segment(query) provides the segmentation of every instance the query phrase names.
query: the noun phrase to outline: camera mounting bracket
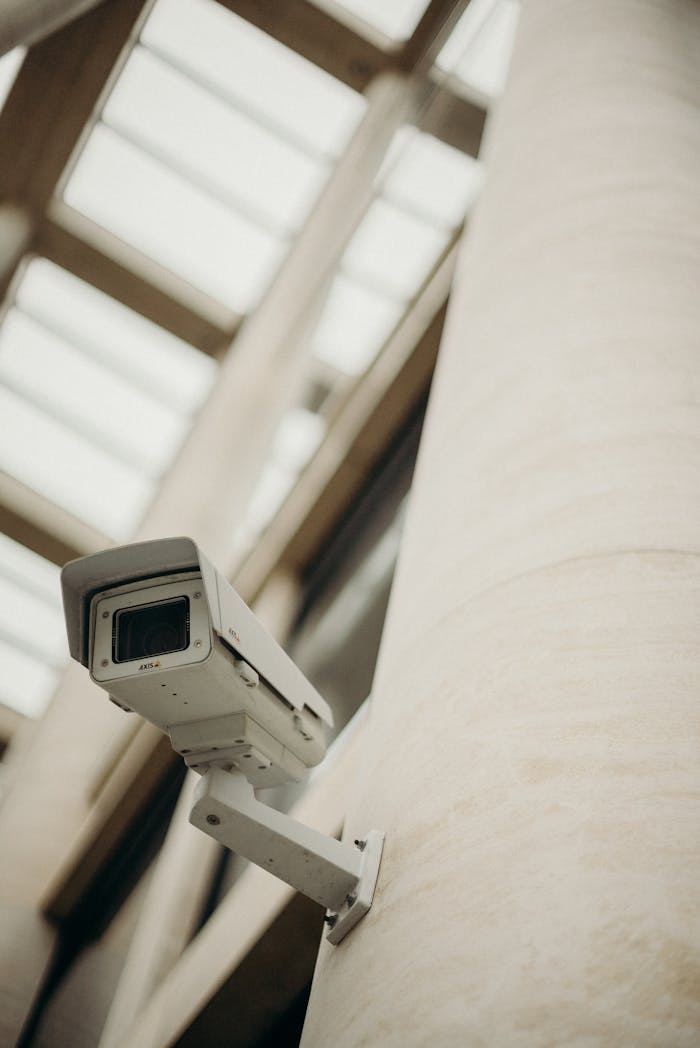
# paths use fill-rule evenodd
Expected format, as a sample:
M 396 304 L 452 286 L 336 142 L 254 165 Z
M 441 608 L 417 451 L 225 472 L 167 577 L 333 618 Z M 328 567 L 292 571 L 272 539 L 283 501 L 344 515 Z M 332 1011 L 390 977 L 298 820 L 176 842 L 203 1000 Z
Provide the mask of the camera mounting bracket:
M 364 839 L 353 843 L 337 841 L 256 800 L 253 788 L 241 771 L 210 766 L 197 785 L 190 817 L 192 824 L 230 849 L 272 873 L 327 908 L 328 941 L 335 945 L 341 941 L 371 907 L 381 859 L 384 834 L 373 829 Z

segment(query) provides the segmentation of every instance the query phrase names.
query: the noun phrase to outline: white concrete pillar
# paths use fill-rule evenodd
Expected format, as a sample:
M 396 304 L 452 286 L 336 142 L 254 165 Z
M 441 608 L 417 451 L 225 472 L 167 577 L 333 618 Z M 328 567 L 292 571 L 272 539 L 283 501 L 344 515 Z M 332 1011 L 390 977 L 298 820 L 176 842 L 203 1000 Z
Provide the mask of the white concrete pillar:
M 339 948 L 322 947 L 306 1024 L 303 1048 L 357 1046 L 582 1046 L 694 1048 L 700 1043 L 700 220 L 700 4 L 686 0 L 525 0 L 509 85 L 489 138 L 487 188 L 463 251 L 428 417 L 375 686 L 369 748 L 345 831 L 352 835 L 373 825 L 386 831 L 387 842 L 374 909 Z

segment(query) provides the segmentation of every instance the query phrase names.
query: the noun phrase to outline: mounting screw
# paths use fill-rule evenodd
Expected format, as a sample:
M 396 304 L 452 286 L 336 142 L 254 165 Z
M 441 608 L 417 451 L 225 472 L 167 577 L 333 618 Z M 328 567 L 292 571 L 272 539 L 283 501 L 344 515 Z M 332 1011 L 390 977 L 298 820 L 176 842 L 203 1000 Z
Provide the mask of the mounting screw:
M 198 648 L 202 646 L 202 641 L 200 640 L 195 640 L 194 645 L 197 649 Z
M 220 825 L 220 819 L 217 815 L 213 814 L 206 815 L 206 822 L 210 825 Z
M 103 659 L 102 661 L 101 659 L 101 665 L 104 669 L 105 668 L 109 665 L 109 661 L 107 659 Z
M 105 619 L 109 618 L 109 612 L 107 611 L 103 611 L 102 614 L 102 618 Z
M 201 597 L 201 592 L 195 592 L 193 595 L 193 599 L 200 599 Z
M 333 914 L 328 914 L 324 917 L 324 921 L 330 929 L 336 924 L 337 920 L 337 915 Z
M 354 844 L 360 851 L 364 850 L 367 842 L 365 840 L 355 839 Z

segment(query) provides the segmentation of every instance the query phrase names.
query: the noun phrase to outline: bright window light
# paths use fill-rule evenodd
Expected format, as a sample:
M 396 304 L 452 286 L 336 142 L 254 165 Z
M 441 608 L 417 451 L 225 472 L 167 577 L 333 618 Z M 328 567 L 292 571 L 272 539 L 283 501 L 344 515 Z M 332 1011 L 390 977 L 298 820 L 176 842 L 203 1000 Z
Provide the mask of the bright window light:
M 19 46 L 0 57 L 0 108 L 1 110 L 11 90 L 23 61 L 26 54 L 26 48 Z
M 0 416 L 3 420 L 3 438 L 0 442 L 0 468 L 111 538 L 125 540 L 132 534 L 153 494 L 153 482 L 87 441 L 13 392 L 0 386 Z
M 319 163 L 189 79 L 143 48 L 136 47 L 127 63 L 103 113 L 104 121 L 145 148 L 156 152 L 178 171 L 187 175 L 247 217 L 270 229 L 278 236 L 288 236 L 302 224 L 327 177 L 328 166 Z
M 58 676 L 57 670 L 0 639 L 0 663 L 2 670 L 0 677 L 0 702 L 27 717 L 36 718 L 43 713 L 57 684 Z
M 93 131 L 68 183 L 64 196 L 67 203 L 204 291 L 241 313 L 252 309 L 269 283 L 288 246 L 170 170 L 167 165 L 150 157 L 103 125 L 98 125 Z
M 62 664 L 67 658 L 64 621 L 60 605 L 50 603 L 30 592 L 20 584 L 4 577 L 0 570 L 0 637 L 29 653 L 43 658 L 51 664 Z
M 363 97 L 242 19 L 234 15 L 214 0 L 158 0 L 143 30 L 142 41 L 205 83 L 222 92 L 252 116 L 302 145 L 312 154 L 338 157 L 367 106 Z
M 42 713 L 54 689 L 58 670 L 68 660 L 68 655 L 60 593 L 59 568 L 7 536 L 0 534 L 0 666 L 0 701 L 27 716 L 37 716 Z
M 125 379 L 147 391 L 149 395 L 181 413 L 190 415 L 201 406 L 215 381 L 218 366 L 214 360 L 130 309 L 45 259 L 33 258 L 27 266 L 16 296 L 18 308 Z
M 11 309 L 0 331 L 0 382 L 21 395 L 127 464 L 155 479 L 163 472 L 182 442 L 188 425 L 188 420 L 127 381 L 121 378 L 17 309 Z
M 427 6 L 427 0 L 382 0 L 381 4 L 373 0 L 334 0 L 333 6 L 340 6 L 379 31 L 392 40 L 401 41 L 410 38 Z
M 298 473 L 306 464 L 320 445 L 325 431 L 325 421 L 317 414 L 302 408 L 289 410 L 281 420 L 274 439 L 271 458 L 285 469 Z
M 270 522 L 294 485 L 297 473 L 271 460 L 264 468 L 249 504 L 245 519 L 236 537 L 236 542 L 240 545 L 253 540 Z
M 396 132 L 378 179 L 382 195 L 404 208 L 452 230 L 461 223 L 480 190 L 483 178 L 483 165 L 475 159 L 427 134 L 410 127 L 405 127 Z
M 47 260 L 38 257 L 27 262 L 15 299 L 0 329 L 0 394 L 6 438 L 0 441 L 0 468 L 111 538 L 125 540 L 131 536 L 155 490 L 155 482 L 171 464 L 217 375 L 216 362 Z
M 404 310 L 403 304 L 381 296 L 341 274 L 335 278 L 318 324 L 312 338 L 313 353 L 318 359 L 349 375 L 357 375 L 363 372 L 374 359 L 398 322 Z
M 359 277 L 393 297 L 406 302 L 414 296 L 439 259 L 450 238 L 449 231 L 430 225 L 388 202 L 377 198 L 372 204 L 353 236 L 343 256 L 342 267 L 350 275 Z
M 504 88 L 520 12 L 520 0 L 472 0 L 438 56 L 437 65 L 444 71 L 452 74 L 479 100 L 488 102 L 500 96 Z

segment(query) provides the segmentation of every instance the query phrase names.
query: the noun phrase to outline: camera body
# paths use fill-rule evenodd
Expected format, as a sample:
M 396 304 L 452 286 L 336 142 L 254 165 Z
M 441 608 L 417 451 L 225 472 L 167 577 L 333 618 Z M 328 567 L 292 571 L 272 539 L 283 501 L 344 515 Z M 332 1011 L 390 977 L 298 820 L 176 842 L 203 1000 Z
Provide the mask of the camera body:
M 196 770 L 202 772 L 213 766 L 241 770 L 254 788 L 301 780 L 307 768 L 318 764 L 326 752 L 326 732 L 333 724 L 329 706 L 260 623 L 229 583 L 219 574 L 190 538 L 171 538 L 122 546 L 68 563 L 62 571 L 63 600 L 71 655 L 88 667 L 91 676 L 123 710 L 136 711 L 169 734 L 173 748 Z

